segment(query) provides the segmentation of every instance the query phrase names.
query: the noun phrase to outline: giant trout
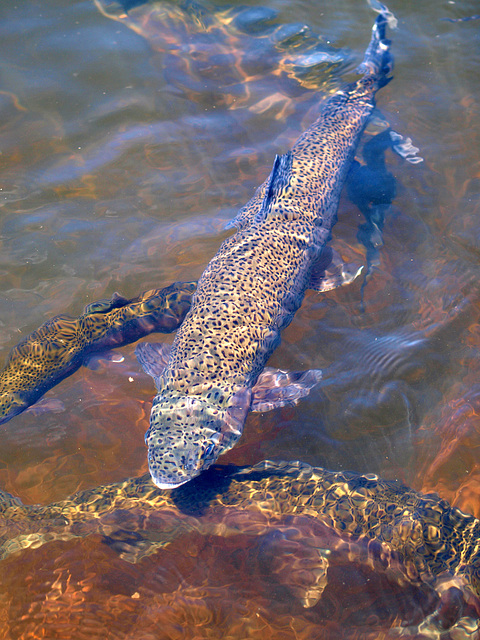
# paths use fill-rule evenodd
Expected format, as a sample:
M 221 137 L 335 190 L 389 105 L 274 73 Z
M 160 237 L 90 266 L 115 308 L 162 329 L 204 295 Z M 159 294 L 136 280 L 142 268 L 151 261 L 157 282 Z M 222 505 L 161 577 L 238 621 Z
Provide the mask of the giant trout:
M 281 330 L 289 325 L 302 302 L 306 289 L 324 290 L 332 286 L 325 274 L 332 260 L 332 251 L 327 245 L 336 220 L 340 194 L 362 133 L 374 108 L 376 91 L 388 82 L 393 63 L 385 35 L 388 11 L 383 5 L 372 30 L 372 37 L 359 71 L 364 77 L 346 85 L 323 102 L 318 118 L 286 154 L 276 157 L 271 174 L 232 222 L 237 232 L 225 241 L 200 278 L 191 308 L 177 333 L 172 347 L 143 343 L 137 347 L 137 356 L 144 369 L 154 377 L 158 391 L 153 403 L 149 428 L 145 436 L 151 475 L 158 488 L 173 488 L 190 480 L 212 464 L 239 440 L 249 410 L 266 410 L 293 403 L 306 394 L 320 380 L 320 371 L 313 370 L 298 374 L 265 368 L 268 359 L 279 343 Z
M 278 462 L 264 461 L 252 467 L 215 466 L 192 483 L 172 492 L 158 492 L 146 475 L 119 483 L 79 492 L 64 500 L 48 505 L 23 505 L 19 499 L 0 490 L 0 561 L 24 549 L 95 534 L 118 551 L 124 561 L 137 562 L 188 533 L 226 537 L 240 533 L 259 537 L 276 555 L 264 556 L 264 566 L 275 575 L 278 559 L 289 568 L 284 576 L 291 595 L 306 607 L 312 607 L 319 601 L 326 585 L 345 578 L 335 565 L 340 554 L 351 564 L 366 565 L 378 575 L 390 575 L 402 589 L 423 584 L 438 591 L 437 608 L 422 623 L 422 633 L 413 633 L 411 627 L 404 627 L 406 636 L 418 638 L 477 638 L 478 619 L 465 618 L 467 602 L 477 608 L 480 594 L 480 521 L 454 508 L 434 494 L 422 495 L 396 482 L 345 472 L 333 472 L 298 462 Z M 446 630 L 458 621 L 471 627 L 469 632 L 448 635 Z M 403 610 L 411 626 L 413 619 L 411 603 Z M 301 579 L 296 578 L 299 558 L 301 553 Z M 326 598 L 331 603 L 332 591 Z

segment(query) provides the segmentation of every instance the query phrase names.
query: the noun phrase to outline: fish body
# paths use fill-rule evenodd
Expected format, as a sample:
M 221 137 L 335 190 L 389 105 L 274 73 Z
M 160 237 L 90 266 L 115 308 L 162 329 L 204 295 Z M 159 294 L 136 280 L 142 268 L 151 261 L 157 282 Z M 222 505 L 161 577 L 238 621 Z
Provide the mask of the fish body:
M 174 331 L 181 323 L 189 307 L 196 282 L 175 283 L 167 288 L 150 290 L 130 300 L 116 294 L 109 300 L 97 301 L 88 305 L 77 319 L 66 315 L 56 316 L 31 333 L 12 349 L 0 374 L 0 424 L 6 422 L 35 403 L 50 389 L 82 366 L 91 355 L 131 343 L 154 331 L 168 333 Z
M 388 577 L 390 584 L 396 584 L 394 601 L 389 602 L 393 611 L 403 602 L 395 625 L 409 638 L 477 638 L 480 588 L 480 521 L 454 508 L 435 494 L 421 494 L 399 483 L 368 475 L 330 471 L 300 462 L 265 461 L 250 467 L 214 466 L 192 482 L 173 491 L 158 491 L 148 475 L 78 492 L 66 499 L 47 505 L 24 505 L 18 498 L 0 490 L 0 560 L 8 562 L 6 572 L 24 563 L 42 546 L 62 542 L 94 536 L 125 562 L 145 564 L 147 556 L 155 563 L 165 563 L 166 548 L 177 541 L 172 557 L 178 557 L 182 542 L 188 556 L 187 545 L 190 534 L 206 536 L 208 546 L 216 537 L 225 538 L 242 535 L 241 547 L 257 550 L 248 556 L 248 575 L 255 575 L 256 561 L 260 562 L 274 601 L 279 582 L 288 588 L 288 602 L 294 615 L 298 615 L 298 603 L 307 608 L 320 604 L 332 611 L 332 595 L 343 591 L 346 603 L 350 602 L 356 584 L 367 584 L 368 588 L 386 582 L 352 582 L 345 591 L 345 575 L 362 576 L 362 567 L 368 567 L 379 579 Z M 245 543 L 243 536 L 258 538 L 255 545 Z M 179 590 L 185 591 L 185 581 L 182 575 Z M 411 587 L 419 588 L 413 593 L 421 598 L 412 597 Z M 39 565 L 44 582 L 44 563 Z M 367 630 L 376 629 L 369 620 Z M 380 594 L 374 592 L 376 603 Z
M 48 505 L 23 505 L 19 499 L 0 490 L 0 560 L 36 545 L 34 549 L 59 540 L 67 541 L 77 537 L 100 536 L 128 562 L 138 562 L 191 532 L 202 535 L 227 537 L 239 533 L 274 540 L 284 535 L 291 541 L 301 543 L 302 585 L 291 576 L 295 565 L 295 552 L 290 544 L 286 550 L 277 549 L 277 557 L 267 559 L 273 572 L 278 557 L 287 564 L 292 588 L 304 587 L 306 594 L 317 594 L 314 602 L 302 600 L 305 607 L 314 606 L 324 590 L 315 580 L 337 550 L 345 549 L 350 563 L 367 563 L 377 574 L 388 573 L 398 576 L 400 586 L 425 583 L 434 587 L 440 596 L 437 611 L 427 619 L 443 632 L 462 615 L 462 608 L 448 606 L 452 589 L 463 602 L 480 597 L 480 521 L 451 506 L 435 494 L 421 494 L 399 483 L 368 475 L 330 471 L 300 462 L 279 462 L 265 461 L 250 467 L 214 466 L 193 482 L 174 491 L 158 491 L 152 484 L 149 475 L 79 492 L 64 500 Z M 324 577 L 334 583 L 339 574 L 334 571 Z M 312 531 L 321 536 L 313 547 Z M 312 523 L 307 529 L 305 518 Z
M 294 402 L 318 382 L 321 373 L 291 374 L 265 369 L 266 362 L 280 341 L 280 333 L 292 320 L 302 301 L 307 288 L 325 290 L 325 271 L 331 260 L 331 252 L 327 246 L 336 217 L 340 194 L 361 135 L 374 108 L 376 91 L 387 82 L 391 66 L 389 43 L 385 38 L 386 14 L 382 13 L 375 22 L 371 41 L 360 69 L 365 75 L 356 82 L 347 85 L 323 102 L 319 117 L 286 154 L 276 158 L 271 174 L 235 218 L 236 233 L 225 241 L 200 278 L 191 308 L 177 333 L 171 350 L 140 345 L 137 354 L 143 366 L 155 379 L 159 391 L 153 402 L 149 429 L 146 434 L 150 473 L 159 488 L 172 488 L 186 482 L 211 465 L 219 455 L 232 447 L 240 436 L 249 409 L 264 410 Z

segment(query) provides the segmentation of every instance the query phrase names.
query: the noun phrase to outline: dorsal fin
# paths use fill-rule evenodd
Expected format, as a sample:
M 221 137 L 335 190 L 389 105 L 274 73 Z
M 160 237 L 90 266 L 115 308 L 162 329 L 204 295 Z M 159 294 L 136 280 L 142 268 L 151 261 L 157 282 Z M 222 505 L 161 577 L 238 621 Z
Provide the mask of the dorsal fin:
M 123 307 L 131 301 L 126 298 L 115 292 L 110 300 L 100 300 L 89 304 L 84 308 L 83 315 L 92 315 L 98 313 L 107 313 L 111 311 L 116 308 Z
M 267 219 L 269 215 L 273 212 L 273 206 L 275 202 L 285 191 L 290 184 L 292 163 L 293 157 L 292 152 L 288 151 L 286 154 L 276 155 L 272 170 L 270 175 L 268 181 L 264 198 L 262 202 L 261 207 L 255 217 L 255 222 L 260 222 Z

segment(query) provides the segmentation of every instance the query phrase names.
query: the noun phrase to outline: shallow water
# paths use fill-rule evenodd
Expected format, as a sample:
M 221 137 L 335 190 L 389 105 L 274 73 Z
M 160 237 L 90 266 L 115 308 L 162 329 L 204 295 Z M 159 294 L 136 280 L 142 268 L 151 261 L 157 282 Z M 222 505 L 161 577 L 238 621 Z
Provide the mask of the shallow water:
M 227 25 L 213 44 L 198 37 L 198 26 L 173 3 L 164 3 L 161 21 L 137 24 L 107 19 L 92 2 L 67 4 L 52 0 L 45 2 L 2 3 L 0 29 L 3 45 L 0 141 L 0 274 L 0 347 L 3 360 L 18 341 L 56 313 L 79 314 L 87 303 L 119 292 L 130 298 L 144 290 L 198 277 L 227 234 L 222 228 L 270 172 L 275 153 L 283 153 L 314 117 L 319 99 L 350 77 L 368 41 L 374 15 L 364 2 L 342 0 L 337 3 L 269 0 L 255 20 L 243 22 L 241 32 Z M 249 416 L 241 442 L 220 461 L 250 465 L 266 458 L 303 461 L 333 469 L 346 469 L 401 480 L 417 490 L 435 491 L 465 511 L 480 517 L 478 349 L 480 223 L 479 101 L 480 21 L 444 21 L 479 13 L 475 2 L 395 2 L 389 5 L 400 21 L 392 36 L 395 59 L 394 80 L 377 95 L 379 112 L 395 131 L 413 140 L 425 162 L 412 165 L 389 152 L 386 163 L 397 182 L 397 195 L 385 221 L 379 262 L 366 286 L 361 305 L 361 277 L 350 286 L 321 295 L 310 291 L 272 359 L 271 365 L 292 369 L 323 368 L 325 381 L 296 407 Z M 26 550 L 2 569 L 2 621 L 7 638 L 271 637 L 371 637 L 354 615 L 333 631 L 324 629 L 302 612 L 276 611 L 276 599 L 250 594 L 244 541 L 190 537 L 162 552 L 152 565 L 127 565 L 96 538 Z M 47 394 L 63 403 L 62 411 L 38 414 L 24 413 L 1 427 L 0 486 L 28 503 L 49 503 L 75 492 L 145 472 L 146 452 L 143 441 L 154 390 L 151 380 L 141 371 L 129 346 L 123 363 L 102 363 L 97 370 L 82 369 Z M 303 23 L 321 40 L 323 54 L 313 68 L 288 63 L 296 49 L 279 54 L 268 38 L 274 26 Z M 365 248 L 355 237 L 363 216 L 344 196 L 332 243 L 347 261 L 365 264 Z M 202 20 L 222 20 L 228 3 L 210 4 Z M 164 628 L 156 615 L 160 607 L 172 624 Z M 143 587 L 151 596 L 133 597 Z M 242 588 L 250 597 L 237 601 Z

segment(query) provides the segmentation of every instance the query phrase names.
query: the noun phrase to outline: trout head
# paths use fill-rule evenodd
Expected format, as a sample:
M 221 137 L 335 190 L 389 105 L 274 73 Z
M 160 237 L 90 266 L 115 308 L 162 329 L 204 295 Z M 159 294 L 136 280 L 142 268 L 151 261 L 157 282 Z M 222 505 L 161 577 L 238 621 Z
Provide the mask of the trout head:
M 219 456 L 229 450 L 240 437 L 250 405 L 251 393 L 250 389 L 243 389 L 233 395 L 226 404 L 217 402 L 213 394 L 194 396 L 170 396 L 160 393 L 155 399 L 150 418 L 150 427 L 145 436 L 148 452 L 149 469 L 154 483 L 161 489 L 172 489 L 189 481 L 211 466 Z

